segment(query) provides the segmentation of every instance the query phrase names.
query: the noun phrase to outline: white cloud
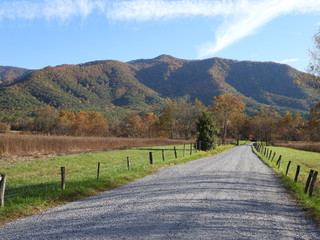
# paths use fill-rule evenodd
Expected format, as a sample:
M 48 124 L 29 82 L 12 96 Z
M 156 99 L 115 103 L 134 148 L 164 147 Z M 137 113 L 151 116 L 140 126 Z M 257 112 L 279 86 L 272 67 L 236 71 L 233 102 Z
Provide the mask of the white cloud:
M 0 4 L 0 20 L 10 19 L 14 20 L 19 19 L 23 20 L 42 19 L 52 20 L 56 19 L 64 21 L 76 17 L 87 18 L 89 15 L 97 12 L 105 14 L 106 18 L 113 21 L 158 21 L 184 17 L 197 16 L 203 16 L 213 18 L 219 17 L 223 20 L 222 24 L 215 30 L 214 40 L 203 44 L 199 48 L 198 56 L 201 58 L 212 55 L 233 44 L 243 38 L 256 33 L 261 27 L 279 16 L 291 13 L 296 13 L 301 14 L 313 12 L 320 12 L 320 0 L 217 0 L 213 1 L 205 0 L 42 0 L 14 0 L 10 1 L 6 0 Z
M 131 1 L 124 1 L 116 2 L 112 5 L 112 9 L 108 13 L 108 17 L 115 20 L 128 20 L 143 21 L 158 20 L 174 18 L 180 17 L 199 16 L 207 16 L 209 17 L 223 15 L 231 15 L 234 11 L 234 2 L 230 1 L 210 1 L 206 0 L 202 1 L 196 0 L 179 0 L 175 1 L 155 0 L 135 0 Z
M 64 21 L 73 17 L 81 17 L 85 18 L 87 17 L 96 10 L 104 10 L 105 2 L 107 1 L 103 1 L 95 0 L 97 1 L 87 0 L 45 0 L 41 1 L 37 0 L 33 1 L 23 0 L 14 0 L 12 1 L 5 1 L 0 4 L 0 21 L 5 19 L 18 20 L 25 20 L 42 19 L 44 18 L 48 20 L 58 19 Z
M 296 58 L 292 58 L 294 59 L 286 59 L 279 62 L 281 63 L 287 63 L 300 61 L 300 59 Z
M 281 15 L 292 13 L 298 13 L 302 14 L 312 12 L 320 12 L 320 0 L 239 0 L 229 0 L 211 1 L 205 0 L 201 1 L 197 0 L 179 0 L 175 1 L 153 0 L 134 0 L 132 1 L 121 1 L 113 4 L 112 8 L 108 13 L 108 17 L 114 20 L 127 20 L 144 21 L 168 19 L 180 17 L 197 16 L 218 17 L 222 17 L 224 21 L 215 32 L 215 40 L 203 44 L 199 47 L 198 56 L 200 58 L 206 57 L 214 54 L 231 45 L 245 37 L 256 33 L 264 25 Z

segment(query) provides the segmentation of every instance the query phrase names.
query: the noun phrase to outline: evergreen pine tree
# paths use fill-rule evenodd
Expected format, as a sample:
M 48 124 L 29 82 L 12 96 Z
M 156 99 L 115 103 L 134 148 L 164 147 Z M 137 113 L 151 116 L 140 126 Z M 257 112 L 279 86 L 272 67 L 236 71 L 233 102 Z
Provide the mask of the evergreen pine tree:
M 217 136 L 219 133 L 219 129 L 216 124 L 215 120 L 210 112 L 202 112 L 199 116 L 197 121 L 196 123 L 198 135 L 197 136 L 197 142 L 201 142 L 201 149 L 199 150 L 207 151 L 216 148 L 218 139 Z

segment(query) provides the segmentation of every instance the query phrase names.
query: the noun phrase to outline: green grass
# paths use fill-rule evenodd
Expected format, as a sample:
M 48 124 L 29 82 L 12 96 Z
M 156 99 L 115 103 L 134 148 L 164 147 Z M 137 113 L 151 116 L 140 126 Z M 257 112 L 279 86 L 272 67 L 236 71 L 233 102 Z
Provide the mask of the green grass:
M 272 150 L 272 153 L 270 161 L 268 155 L 267 157 L 260 153 L 255 150 L 256 154 L 270 167 L 277 173 L 283 182 L 286 188 L 289 189 L 292 194 L 302 208 L 307 211 L 310 216 L 315 220 L 318 225 L 320 225 L 320 188 L 319 179 L 320 175 L 318 175 L 318 179 L 315 185 L 313 195 L 312 197 L 304 193 L 305 186 L 307 178 L 309 174 L 310 168 L 316 171 L 320 171 L 320 153 L 311 152 L 283 147 L 276 147 L 270 146 L 268 150 Z M 297 182 L 294 182 L 295 172 L 296 174 L 297 165 L 300 165 L 300 172 L 299 177 Z M 278 159 L 281 154 L 281 160 L 280 169 L 276 164 Z M 287 176 L 286 171 L 289 161 L 291 161 L 291 164 Z M 274 152 L 276 152 L 276 155 L 273 161 L 271 161 Z
M 176 160 L 172 146 L 168 146 L 147 148 L 140 148 L 97 153 L 92 153 L 75 156 L 67 156 L 48 159 L 41 159 L 29 161 L 15 161 L 13 160 L 0 162 L 0 172 L 7 175 L 7 183 L 5 197 L 5 206 L 0 209 L 0 224 L 22 217 L 30 215 L 47 209 L 54 206 L 96 194 L 102 191 L 111 189 L 155 172 L 161 167 L 178 164 L 222 152 L 229 149 L 234 146 L 222 146 L 210 152 L 197 152 L 190 155 L 190 144 L 187 147 L 183 158 L 183 146 L 177 146 L 177 153 L 178 157 Z M 60 186 L 60 166 L 64 166 L 66 170 L 66 189 L 62 190 Z M 130 157 L 131 167 L 130 172 L 127 168 L 127 157 Z M 149 152 L 153 152 L 153 166 L 149 161 Z M 100 163 L 100 176 L 97 180 L 97 167 L 99 161 Z M 162 149 L 165 149 L 165 161 L 162 160 Z

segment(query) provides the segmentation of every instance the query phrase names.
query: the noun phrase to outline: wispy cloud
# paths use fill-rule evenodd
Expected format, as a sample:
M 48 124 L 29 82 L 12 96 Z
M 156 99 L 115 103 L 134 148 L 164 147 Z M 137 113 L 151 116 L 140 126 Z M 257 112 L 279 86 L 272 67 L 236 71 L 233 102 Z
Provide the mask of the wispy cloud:
M 179 0 L 175 1 L 153 0 L 135 0 L 131 1 L 121 1 L 114 4 L 112 8 L 108 13 L 108 17 L 117 20 L 125 20 L 144 21 L 168 19 L 180 17 L 198 16 L 217 17 L 221 17 L 224 21 L 215 31 L 215 40 L 202 44 L 198 48 L 198 57 L 201 58 L 212 55 L 233 44 L 243 38 L 256 33 L 264 25 L 276 18 L 282 15 L 292 13 L 297 13 L 301 14 L 313 12 L 320 12 L 320 1 L 316 0 L 225 0 L 214 1 L 202 0 Z
M 8 19 L 15 20 L 26 20 L 41 19 L 52 20 L 56 19 L 64 21 L 74 17 L 80 17 L 85 18 L 95 11 L 97 10 L 104 11 L 106 5 L 106 1 L 102 1 L 96 0 L 97 1 L 87 0 L 45 0 L 41 1 L 37 0 L 33 1 L 27 0 L 15 0 L 11 1 L 5 1 L 0 3 L 0 21 Z
M 292 58 L 294 59 L 286 59 L 279 62 L 281 63 L 287 63 L 300 61 L 300 59 L 296 58 Z
M 243 38 L 256 33 L 263 26 L 274 19 L 282 15 L 293 13 L 303 14 L 313 12 L 320 12 L 320 0 L 217 0 L 213 1 L 205 0 L 102 0 L 13 0 L 10 1 L 6 0 L 0 3 L 0 21 L 7 19 L 34 20 L 32 19 L 60 20 L 65 21 L 74 17 L 79 17 L 86 18 L 91 14 L 97 13 L 104 14 L 107 19 L 114 21 L 156 21 L 169 20 L 175 18 L 198 16 L 203 16 L 213 18 L 222 18 L 222 23 L 215 31 L 214 35 L 210 41 L 199 46 L 198 57 L 201 58 L 212 55 L 233 44 Z
M 233 8 L 236 4 L 232 1 L 215 1 L 201 0 L 203 1 L 195 0 L 179 0 L 175 1 L 157 0 L 134 0 L 132 1 L 124 1 L 116 2 L 112 5 L 112 9 L 108 13 L 108 17 L 117 20 L 127 20 L 144 21 L 170 19 L 180 17 L 201 16 L 205 16 L 209 17 L 223 15 L 228 15 L 232 14 L 236 10 Z

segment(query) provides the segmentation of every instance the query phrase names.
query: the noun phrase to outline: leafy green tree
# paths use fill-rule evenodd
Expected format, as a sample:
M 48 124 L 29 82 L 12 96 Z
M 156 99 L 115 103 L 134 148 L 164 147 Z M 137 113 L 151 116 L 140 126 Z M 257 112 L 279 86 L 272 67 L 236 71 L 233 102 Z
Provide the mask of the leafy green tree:
M 209 112 L 202 112 L 199 116 L 196 122 L 197 130 L 198 133 L 197 138 L 197 142 L 201 141 L 201 149 L 199 150 L 207 151 L 216 148 L 218 139 L 219 129 L 211 113 Z

